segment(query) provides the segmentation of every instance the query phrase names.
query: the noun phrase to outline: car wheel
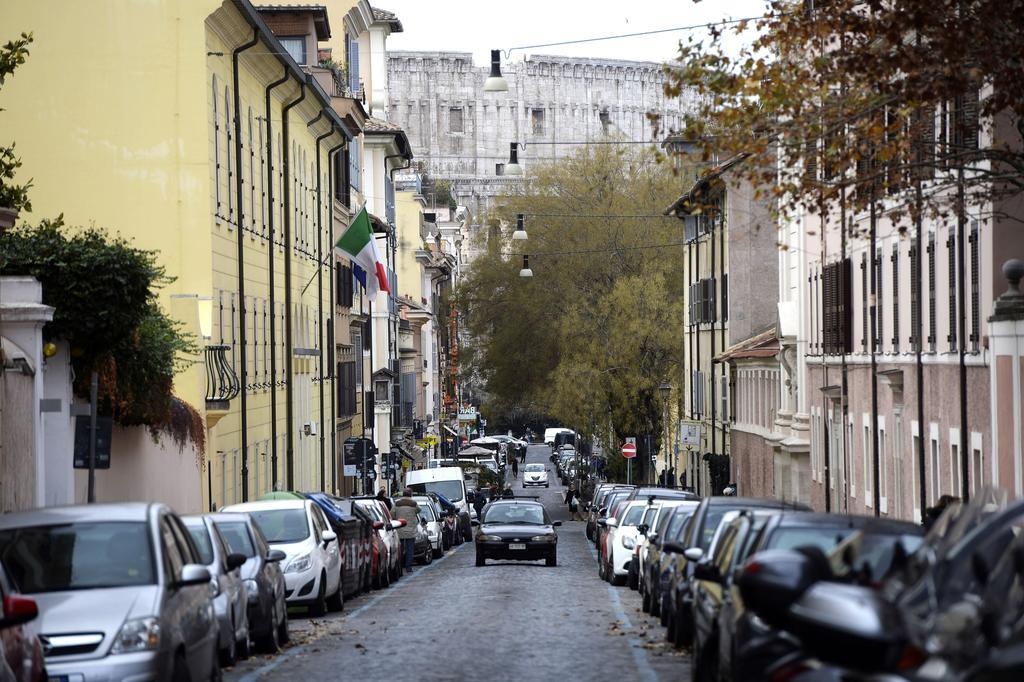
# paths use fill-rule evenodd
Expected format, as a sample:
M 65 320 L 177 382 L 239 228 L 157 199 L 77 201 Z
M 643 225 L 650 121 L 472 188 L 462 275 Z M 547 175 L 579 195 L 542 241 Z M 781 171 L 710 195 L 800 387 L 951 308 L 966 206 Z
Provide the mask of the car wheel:
M 665 627 L 669 627 L 670 615 L 667 609 L 664 604 L 661 604 L 660 613 L 660 621 L 661 625 Z
M 326 599 L 326 605 L 329 610 L 335 612 L 342 611 L 344 607 L 344 599 L 342 583 L 339 579 L 339 583 L 337 591 L 332 595 Z
M 256 639 L 257 648 L 261 653 L 270 654 L 274 654 L 279 650 L 280 644 L 278 617 L 276 607 L 272 607 L 271 619 L 266 634 L 265 634 Z
M 650 598 L 650 610 L 649 612 L 652 617 L 660 617 L 661 611 L 661 604 L 660 597 L 655 593 L 651 591 Z
M 625 585 L 626 581 L 626 576 L 622 576 L 615 574 L 613 568 L 609 567 L 608 573 L 610 577 L 609 581 L 611 585 L 616 586 L 621 586 Z
M 552 551 L 551 555 L 546 558 L 545 562 L 547 567 L 553 567 L 557 565 L 557 555 Z
M 326 613 L 326 597 L 325 593 L 326 589 L 326 575 L 322 574 L 320 578 L 320 586 L 316 599 L 309 605 L 309 612 L 310 616 L 321 617 Z
M 231 628 L 232 636 L 227 646 L 219 650 L 218 655 L 221 666 L 226 667 L 234 666 L 237 661 L 237 646 L 233 634 L 235 630 L 234 622 L 231 622 Z
M 479 567 L 484 566 L 486 560 L 484 555 L 479 552 L 476 555 L 476 566 Z
M 640 590 L 642 597 L 642 612 L 650 614 L 651 612 L 651 604 L 652 600 L 648 590 L 644 589 Z
M 432 563 L 434 554 L 432 549 L 428 549 L 425 553 L 421 562 L 425 565 L 429 565 Z
M 183 651 L 178 651 L 175 655 L 173 665 L 171 678 L 172 682 L 191 682 L 191 674 L 189 670 L 187 660 Z
M 638 574 L 634 571 L 630 571 L 627 576 L 627 583 L 630 589 L 634 591 L 638 591 L 639 587 L 639 581 Z
M 284 613 L 281 615 L 280 624 L 277 629 L 276 639 L 278 643 L 278 648 L 282 645 L 287 644 L 290 640 L 290 636 L 287 612 L 287 607 Z
M 249 658 L 251 654 L 251 650 L 249 637 L 247 634 L 237 645 L 237 656 L 238 660 L 245 660 Z

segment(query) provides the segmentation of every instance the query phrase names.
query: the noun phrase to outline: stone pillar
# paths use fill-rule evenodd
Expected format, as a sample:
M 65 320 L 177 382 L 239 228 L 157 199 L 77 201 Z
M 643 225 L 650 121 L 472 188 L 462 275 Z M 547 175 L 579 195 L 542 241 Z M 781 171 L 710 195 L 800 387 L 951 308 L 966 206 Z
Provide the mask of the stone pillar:
M 44 324 L 52 320 L 54 308 L 42 304 L 42 286 L 33 277 L 1 277 L 0 282 L 0 512 L 43 506 L 45 499 L 44 434 L 40 400 L 44 394 L 44 364 L 42 330 Z
M 1020 290 L 1020 281 L 1024 275 L 1024 261 L 1013 259 L 1004 263 L 1002 270 L 1010 287 L 995 301 L 993 314 L 989 319 L 989 331 L 991 362 L 989 371 L 991 390 L 992 476 L 993 484 L 1012 492 L 1017 498 L 1022 494 L 1024 470 L 1022 463 L 1022 424 L 1024 420 L 1024 400 L 1022 396 L 1022 383 L 1024 379 L 1024 297 Z

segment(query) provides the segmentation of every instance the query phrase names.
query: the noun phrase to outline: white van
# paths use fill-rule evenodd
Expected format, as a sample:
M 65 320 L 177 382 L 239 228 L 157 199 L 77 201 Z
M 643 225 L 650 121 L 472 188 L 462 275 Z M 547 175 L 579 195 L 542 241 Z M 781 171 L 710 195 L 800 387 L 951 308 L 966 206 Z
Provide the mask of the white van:
M 556 434 L 563 432 L 575 434 L 573 430 L 562 427 L 553 427 L 549 428 L 546 428 L 544 434 L 544 442 L 546 445 L 553 446 L 555 441 Z
M 406 475 L 405 484 L 416 494 L 436 493 L 445 497 L 458 509 L 459 527 L 465 541 L 472 541 L 472 535 L 470 509 L 467 499 L 463 470 L 456 466 L 446 466 L 433 468 L 408 471 Z

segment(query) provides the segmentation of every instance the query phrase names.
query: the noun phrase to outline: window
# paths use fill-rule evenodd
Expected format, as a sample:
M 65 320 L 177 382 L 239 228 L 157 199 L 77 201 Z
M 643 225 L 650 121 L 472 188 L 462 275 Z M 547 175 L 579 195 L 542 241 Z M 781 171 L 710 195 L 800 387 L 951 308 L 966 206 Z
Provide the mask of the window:
M 862 255 L 860 267 L 861 271 L 861 295 L 862 335 L 861 340 L 862 352 L 867 352 L 868 348 L 869 330 L 868 322 L 869 318 L 869 293 L 867 255 L 865 251 Z
M 817 139 L 812 138 L 805 141 L 804 168 L 807 178 L 813 181 L 817 179 L 818 175 L 818 150 Z
M 872 495 L 871 491 L 872 479 L 873 451 L 870 424 L 870 416 L 864 413 L 863 418 L 863 438 L 862 442 L 863 480 L 862 486 L 864 491 L 864 500 L 865 506 L 872 507 Z
M 929 307 L 928 336 L 929 352 L 935 352 L 936 348 L 936 323 L 937 319 L 936 310 L 936 272 L 935 235 L 933 233 L 929 235 L 927 248 L 928 260 L 928 285 L 929 289 L 928 296 Z
M 341 202 L 345 207 L 351 207 L 351 191 L 349 174 L 350 168 L 350 157 L 349 147 L 352 143 L 351 142 L 346 144 L 345 148 L 335 153 L 333 158 L 334 176 L 334 193 L 335 199 Z
M 302 36 L 297 37 L 278 37 L 279 41 L 289 55 L 300 65 L 307 65 L 306 46 L 306 39 Z
M 214 180 L 215 208 L 215 215 L 219 217 L 221 213 L 221 160 L 220 145 L 221 123 L 219 115 L 219 96 L 216 76 L 214 76 L 212 86 L 213 114 L 213 130 L 214 138 L 213 143 L 215 176 Z
M 825 265 L 821 274 L 821 324 L 823 332 L 822 349 L 825 354 L 838 355 L 852 352 L 852 316 L 851 293 L 852 268 L 850 258 L 845 260 Z
M 980 331 L 980 236 L 978 220 L 973 220 L 971 226 L 969 238 L 970 250 L 970 270 L 971 274 L 970 291 L 970 313 L 971 319 L 970 350 L 973 354 L 979 352 Z
M 338 411 L 339 415 L 346 416 L 354 415 L 356 411 L 356 367 L 359 363 L 351 361 L 347 362 L 337 363 L 338 387 Z
M 234 172 L 232 155 L 233 136 L 231 111 L 228 87 L 225 87 L 224 94 L 224 125 L 226 132 L 226 153 L 227 183 L 226 188 L 228 212 L 227 218 L 229 227 L 230 228 L 234 219 L 234 194 L 231 188 L 234 182 L 233 175 Z
M 533 135 L 543 135 L 545 128 L 545 109 L 531 109 L 531 124 Z
M 960 482 L 961 466 L 961 461 L 959 449 L 959 433 L 954 439 L 954 435 L 951 431 L 950 455 L 951 477 L 951 487 L 950 494 L 954 495 L 958 495 L 961 488 Z
M 874 262 L 875 273 L 874 271 L 873 313 L 875 324 L 875 335 L 873 349 L 874 353 L 880 352 L 883 346 L 884 309 L 883 300 L 883 259 L 882 252 L 880 249 L 876 251 Z
M 930 445 L 930 482 L 931 488 L 929 496 L 929 503 L 933 505 L 937 502 L 941 494 L 940 489 L 939 451 L 938 428 L 936 424 L 931 424 Z
M 336 263 L 336 305 L 338 306 L 351 308 L 354 301 L 354 281 L 353 272 L 351 267 L 342 263 Z
M 880 507 L 880 512 L 887 512 L 887 490 L 888 488 L 886 479 L 887 473 L 886 447 L 887 443 L 884 421 L 879 416 L 879 424 L 877 434 L 877 455 L 878 461 L 877 466 L 879 473 L 879 485 Z
M 915 165 L 914 178 L 922 181 L 934 178 L 935 150 L 935 124 L 936 112 L 934 107 L 923 107 L 915 111 L 913 122 L 913 157 Z
M 919 350 L 920 339 L 918 337 L 918 331 L 920 320 L 919 310 L 920 288 L 920 269 L 918 259 L 918 249 L 916 244 L 911 244 L 909 251 L 909 256 L 911 276 L 911 326 L 909 338 L 910 346 L 910 350 L 915 352 Z
M 690 286 L 689 305 L 689 314 L 690 324 L 711 323 L 715 322 L 717 313 L 715 296 L 716 290 L 716 281 L 709 278 L 701 280 Z
M 698 418 L 704 414 L 704 399 L 705 401 L 704 374 L 701 370 L 692 372 L 691 389 L 691 411 L 692 415 Z
M 951 233 L 946 242 L 948 259 L 948 285 L 949 307 L 949 333 L 947 338 L 950 352 L 957 350 L 958 334 L 957 303 L 957 247 L 955 235 Z
M 359 42 L 346 35 L 349 88 L 353 94 L 357 93 L 360 89 Z
M 362 191 L 361 172 L 361 168 L 360 147 L 358 143 L 354 143 L 349 146 L 349 176 L 351 187 L 357 191 Z
M 251 106 L 248 111 L 248 139 L 249 161 L 249 191 L 250 196 L 249 201 L 250 221 L 252 228 L 251 237 L 255 239 L 256 233 L 256 196 L 255 191 L 256 187 L 255 168 L 255 151 L 253 133 L 253 118 Z
M 975 495 L 980 493 L 984 485 L 985 480 L 984 471 L 984 464 L 982 452 L 982 435 L 978 432 L 971 432 L 971 443 L 972 489 Z
M 449 108 L 449 132 L 454 133 L 464 133 L 464 121 L 463 110 L 461 107 Z
M 721 315 L 723 321 L 728 321 L 729 317 L 728 313 L 729 311 L 728 302 L 729 304 L 728 295 L 728 274 L 726 273 L 722 275 L 721 282 Z
M 899 265 L 900 254 L 898 242 L 893 244 L 892 253 L 890 260 L 891 264 L 892 292 L 892 336 L 891 338 L 892 350 L 895 354 L 899 352 L 900 328 Z
M 354 383 L 359 386 L 363 385 L 363 340 L 361 331 L 353 329 L 351 335 L 355 365 L 354 372 Z

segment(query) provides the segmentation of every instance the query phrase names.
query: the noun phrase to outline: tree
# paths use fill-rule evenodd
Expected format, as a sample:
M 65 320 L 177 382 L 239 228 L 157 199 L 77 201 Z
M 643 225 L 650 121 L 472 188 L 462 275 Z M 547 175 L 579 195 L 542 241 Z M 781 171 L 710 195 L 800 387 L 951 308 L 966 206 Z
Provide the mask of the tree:
M 538 168 L 527 178 L 520 195 L 507 197 L 490 217 L 493 222 L 487 235 L 488 249 L 475 261 L 455 294 L 475 348 L 468 370 L 480 376 L 486 385 L 488 415 L 494 420 L 511 413 L 546 414 L 584 434 L 598 437 L 607 447 L 617 448 L 625 436 L 660 435 L 662 408 L 656 387 L 676 371 L 681 355 L 683 264 L 678 247 L 682 244 L 679 221 L 662 217 L 659 210 L 680 195 L 680 181 L 648 152 L 609 145 L 580 149 L 574 156 Z M 529 239 L 524 243 L 507 239 L 518 213 L 524 213 Z M 528 254 L 533 278 L 519 277 L 523 254 Z
M 896 219 L 928 212 L 939 218 L 961 212 L 965 203 L 990 207 L 998 216 L 1003 202 L 1024 192 L 1024 87 L 1021 37 L 1024 33 L 1024 0 L 953 0 L 937 4 L 930 0 L 834 0 L 798 3 L 773 0 L 765 17 L 755 23 L 760 37 L 737 55 L 730 55 L 723 45 L 724 28 L 680 46 L 680 66 L 669 69 L 669 95 L 694 87 L 702 95 L 681 136 L 699 142 L 703 159 L 748 153 L 751 157 L 737 172 L 777 197 L 781 211 L 818 211 L 840 199 L 854 211 L 921 181 L 929 186 L 919 199 L 905 192 L 889 214 Z M 979 137 L 979 120 L 993 137 Z M 964 187 L 965 199 L 958 199 L 953 187 Z M 744 21 L 730 31 L 750 28 Z
M 32 210 L 27 193 L 32 184 L 31 180 L 20 185 L 14 184 L 15 176 L 22 163 L 15 153 L 15 143 L 5 146 L 0 146 L 0 207 L 11 209 L 16 213 L 22 210 Z M 32 34 L 22 33 L 19 39 L 9 41 L 0 48 L 0 89 L 17 67 L 23 64 L 29 55 L 28 45 L 33 41 Z

